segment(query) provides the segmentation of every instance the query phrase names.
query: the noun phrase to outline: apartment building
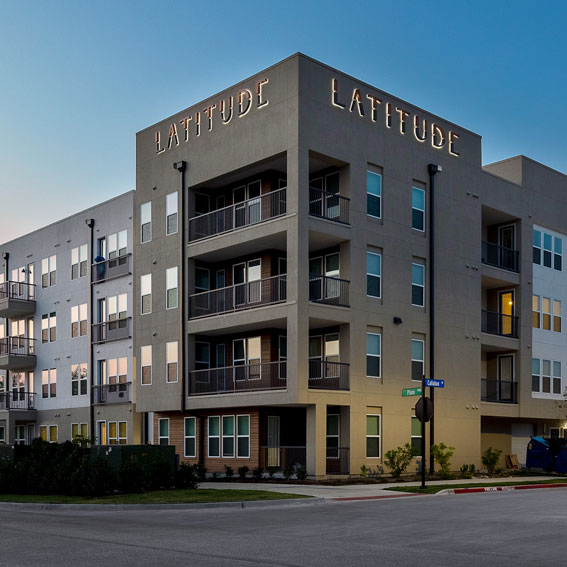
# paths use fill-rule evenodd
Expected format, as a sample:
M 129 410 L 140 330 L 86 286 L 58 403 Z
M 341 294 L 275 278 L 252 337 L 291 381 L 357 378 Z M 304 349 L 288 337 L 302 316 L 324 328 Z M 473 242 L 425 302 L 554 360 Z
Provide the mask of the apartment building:
M 131 191 L 0 246 L 1 259 L 0 270 L 0 444 L 28 444 L 35 436 L 53 442 L 62 442 L 78 436 L 94 437 L 97 444 L 140 443 L 141 416 L 135 413 L 135 370 L 132 344 L 133 280 L 132 270 L 133 232 L 132 215 L 134 192 Z

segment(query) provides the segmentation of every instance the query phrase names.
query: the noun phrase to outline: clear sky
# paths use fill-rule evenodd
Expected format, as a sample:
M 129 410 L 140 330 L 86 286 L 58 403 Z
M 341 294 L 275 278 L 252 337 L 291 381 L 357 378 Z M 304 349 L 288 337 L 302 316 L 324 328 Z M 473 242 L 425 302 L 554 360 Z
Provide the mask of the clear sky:
M 0 0 L 0 212 L 0 242 L 6 241 L 135 187 L 135 133 L 142 129 L 294 53 L 300 51 L 482 135 L 484 164 L 522 153 L 563 172 L 567 172 L 567 105 L 564 100 L 567 89 L 567 3 L 563 1 L 431 1 L 383 0 L 350 2 L 324 1 L 239 1 L 53 0 Z

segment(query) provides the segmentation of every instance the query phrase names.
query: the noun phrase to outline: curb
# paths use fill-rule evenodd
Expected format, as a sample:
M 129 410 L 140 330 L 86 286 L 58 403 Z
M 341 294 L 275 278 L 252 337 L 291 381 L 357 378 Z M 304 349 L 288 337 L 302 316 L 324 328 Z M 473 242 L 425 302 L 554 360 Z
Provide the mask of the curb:
M 155 504 L 67 504 L 45 503 L 0 502 L 0 511 L 8 510 L 31 511 L 121 511 L 144 510 L 189 510 L 229 508 L 234 509 L 278 507 L 321 504 L 327 501 L 322 498 L 313 497 L 310 498 L 252 501 L 205 503 Z
M 567 488 L 567 483 L 554 483 L 552 484 L 542 484 L 520 485 L 489 486 L 481 487 L 452 489 L 448 489 L 438 492 L 437 495 L 450 495 L 495 492 L 501 492 L 523 490 L 534 489 L 557 488 Z
M 350 501 L 365 501 L 385 499 L 399 498 L 403 498 L 417 496 L 430 496 L 429 494 L 411 493 L 397 493 L 399 494 L 378 495 L 372 496 L 350 497 L 338 497 L 328 499 L 334 501 L 343 501 L 341 502 Z

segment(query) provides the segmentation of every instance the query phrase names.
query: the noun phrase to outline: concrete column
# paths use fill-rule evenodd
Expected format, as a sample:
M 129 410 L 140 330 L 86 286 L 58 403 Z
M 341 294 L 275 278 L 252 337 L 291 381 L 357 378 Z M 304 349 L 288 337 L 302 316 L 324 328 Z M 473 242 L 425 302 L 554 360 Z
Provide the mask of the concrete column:
M 307 406 L 306 417 L 306 453 L 307 471 L 310 476 L 321 477 L 326 475 L 326 422 L 327 408 L 325 404 L 316 404 Z

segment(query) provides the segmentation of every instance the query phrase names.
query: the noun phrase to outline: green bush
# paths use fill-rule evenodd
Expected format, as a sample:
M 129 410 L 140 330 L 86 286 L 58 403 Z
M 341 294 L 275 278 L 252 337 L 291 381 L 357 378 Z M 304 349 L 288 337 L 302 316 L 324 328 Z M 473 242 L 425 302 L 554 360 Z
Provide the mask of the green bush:
M 183 489 L 194 489 L 198 488 L 199 482 L 198 474 L 197 465 L 193 465 L 186 463 L 182 463 L 176 472 L 175 479 L 175 484 L 176 488 Z
M 270 479 L 274 479 L 273 478 L 278 469 L 278 467 L 272 466 L 266 468 Z
M 384 461 L 387 467 L 390 469 L 392 477 L 399 478 L 405 471 L 411 462 L 412 459 L 415 455 L 415 451 L 408 442 L 403 447 L 399 447 L 395 449 L 392 449 L 386 452 Z
M 249 467 L 245 466 L 243 466 L 238 468 L 238 473 L 241 479 L 243 480 L 245 479 L 247 474 L 249 471 Z
M 262 467 L 257 467 L 255 468 L 254 468 L 252 473 L 253 477 L 257 480 L 261 480 L 263 476 L 263 471 Z
M 234 474 L 234 472 L 233 468 L 227 465 L 224 466 L 225 470 L 225 476 L 228 480 L 229 479 L 233 478 Z
M 476 470 L 474 464 L 463 464 L 460 469 L 461 475 L 464 478 L 474 478 Z
M 364 479 L 368 477 L 369 471 L 368 467 L 365 467 L 367 466 L 363 464 L 360 469 L 360 477 Z
M 295 470 L 296 478 L 301 481 L 302 481 L 306 480 L 307 476 L 307 470 L 305 466 L 303 465 L 297 465 Z
M 482 455 L 482 463 L 486 468 L 489 474 L 493 474 L 496 472 L 502 450 L 496 449 L 489 447 Z
M 286 466 L 283 471 L 283 475 L 285 480 L 289 480 L 293 474 L 293 467 L 287 466 Z
M 202 463 L 198 463 L 194 466 L 196 466 L 196 470 L 197 476 L 199 481 L 202 482 L 206 480 L 207 470 L 207 469 Z
M 434 444 L 431 448 L 431 453 L 435 461 L 440 467 L 439 474 L 440 478 L 447 479 L 452 478 L 451 471 L 451 465 L 450 460 L 454 453 L 454 447 L 449 447 L 442 443 Z

